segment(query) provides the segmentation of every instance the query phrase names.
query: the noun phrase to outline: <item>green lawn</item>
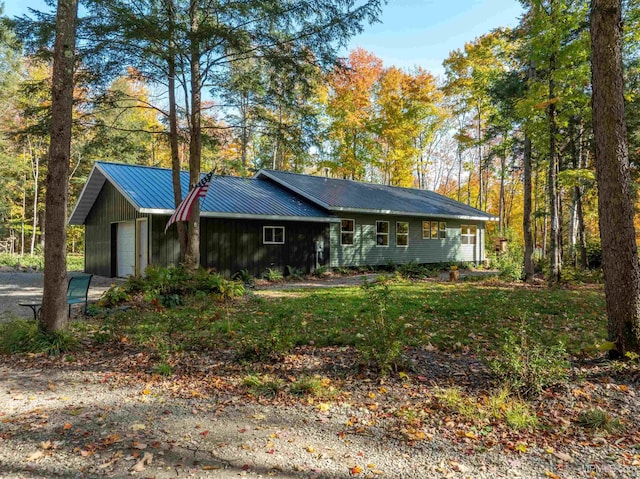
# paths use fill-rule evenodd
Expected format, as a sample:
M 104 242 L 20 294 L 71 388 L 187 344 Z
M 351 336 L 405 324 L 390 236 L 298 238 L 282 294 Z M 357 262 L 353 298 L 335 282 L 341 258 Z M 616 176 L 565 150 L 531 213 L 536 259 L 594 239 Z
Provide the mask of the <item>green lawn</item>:
M 408 346 L 431 345 L 445 351 L 453 351 L 465 347 L 487 352 L 498 351 L 506 330 L 518 331 L 525 320 L 536 340 L 550 345 L 562 340 L 571 354 L 588 350 L 606 338 L 606 317 L 603 290 L 598 286 L 585 286 L 570 288 L 531 287 L 520 284 L 480 283 L 447 283 L 395 281 L 390 284 L 390 295 L 384 315 L 388 321 L 402 323 L 401 341 Z M 196 349 L 221 346 L 260 353 L 283 353 L 298 345 L 314 344 L 318 346 L 353 345 L 368 326 L 364 318 L 371 317 L 371 298 L 359 287 L 277 291 L 261 291 L 225 305 L 210 301 L 207 296 L 197 295 L 188 299 L 184 305 L 172 309 L 156 308 L 129 312 L 109 318 L 104 330 L 148 345 L 184 349 Z

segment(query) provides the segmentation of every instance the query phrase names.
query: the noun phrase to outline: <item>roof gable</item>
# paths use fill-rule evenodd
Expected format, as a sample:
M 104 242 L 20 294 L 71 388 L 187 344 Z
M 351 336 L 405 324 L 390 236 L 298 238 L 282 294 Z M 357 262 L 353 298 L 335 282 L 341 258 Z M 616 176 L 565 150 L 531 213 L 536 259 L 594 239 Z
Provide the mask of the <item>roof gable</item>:
M 313 176 L 273 170 L 262 170 L 257 173 L 256 177 L 268 179 L 301 195 L 319 206 L 335 213 L 346 212 L 381 214 L 397 214 L 413 216 L 430 216 L 435 217 L 469 219 L 484 221 L 495 220 L 495 216 L 431 191 L 391 186 L 318 176 Z

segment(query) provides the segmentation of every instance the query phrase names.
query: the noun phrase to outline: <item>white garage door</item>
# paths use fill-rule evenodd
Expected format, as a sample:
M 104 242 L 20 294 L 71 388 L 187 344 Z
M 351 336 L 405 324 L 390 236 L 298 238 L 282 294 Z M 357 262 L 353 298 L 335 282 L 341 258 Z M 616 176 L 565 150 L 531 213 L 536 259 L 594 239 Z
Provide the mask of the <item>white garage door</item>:
M 117 229 L 117 277 L 123 277 L 135 275 L 135 222 L 128 222 L 126 223 L 119 223 Z

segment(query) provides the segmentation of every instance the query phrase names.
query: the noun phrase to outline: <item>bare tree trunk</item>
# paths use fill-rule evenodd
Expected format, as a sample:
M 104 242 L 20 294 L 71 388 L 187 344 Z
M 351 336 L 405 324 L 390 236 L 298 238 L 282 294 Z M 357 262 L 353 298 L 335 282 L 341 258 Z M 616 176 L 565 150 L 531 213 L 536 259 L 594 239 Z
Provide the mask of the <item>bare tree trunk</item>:
M 478 195 L 477 208 L 483 211 L 483 169 L 482 146 L 481 142 L 482 126 L 482 112 L 480 107 L 478 106 L 477 110 L 478 118 L 477 132 L 478 150 L 478 164 L 479 184 Z
M 531 160 L 531 140 L 528 134 L 525 134 L 524 145 L 523 165 L 524 175 L 524 195 L 523 218 L 524 244 L 524 267 L 525 281 L 529 282 L 533 280 L 534 276 L 534 240 L 531 229 L 532 205 L 532 176 L 531 172 L 532 168 Z
M 190 76 L 191 98 L 191 118 L 189 158 L 190 188 L 194 187 L 200 179 L 202 142 L 201 135 L 201 82 L 199 32 L 197 0 L 190 0 L 190 33 L 192 37 L 190 43 Z M 200 216 L 199 201 L 195 201 L 191 213 L 188 224 L 188 233 L 187 248 L 185 254 L 185 265 L 190 269 L 196 269 L 200 262 L 200 233 L 199 224 Z
M 32 231 L 30 251 L 30 255 L 33 256 L 35 252 L 36 235 L 38 212 L 37 208 L 39 199 L 39 179 L 40 159 L 35 147 L 28 139 L 29 145 L 32 175 L 34 182 L 34 193 L 32 207 L 32 212 L 33 216 L 32 223 Z
M 612 352 L 613 357 L 623 356 L 629 351 L 640 353 L 640 274 L 634 224 L 634 206 L 631 185 L 624 103 L 624 88 L 622 58 L 622 0 L 592 0 L 591 20 L 593 107 L 593 126 L 595 142 L 595 159 L 599 201 L 599 220 L 603 257 L 609 340 L 615 343 L 616 351 Z
M 68 198 L 68 183 L 71 141 L 71 135 L 73 104 L 73 78 L 75 58 L 75 34 L 78 4 L 77 0 L 58 0 L 52 81 L 51 125 L 48 172 L 46 181 L 47 189 L 45 201 L 45 211 L 46 235 L 43 303 L 41 317 L 44 328 L 49 332 L 58 331 L 66 327 L 68 319 L 66 296 L 67 289 L 66 270 L 66 218 Z
M 501 160 L 500 182 L 499 191 L 499 234 L 501 237 L 504 233 L 505 201 L 505 180 L 506 158 L 506 148 Z
M 551 227 L 550 242 L 550 262 L 549 281 L 553 283 L 559 282 L 561 278 L 561 255 L 560 251 L 561 245 L 560 227 L 559 200 L 557 180 L 558 168 L 558 163 L 556 139 L 557 131 L 555 84 L 553 76 L 556 68 L 556 59 L 555 54 L 552 54 L 550 59 L 549 96 L 548 116 L 549 128 L 549 150 L 548 189 Z
M 177 107 L 175 91 L 176 59 L 175 44 L 173 38 L 174 33 L 175 11 L 175 7 L 174 0 L 167 0 L 167 9 L 170 25 L 170 42 L 168 58 L 168 88 L 169 110 L 169 138 L 171 154 L 172 172 L 172 180 L 174 196 L 174 203 L 176 207 L 181 203 L 182 197 L 180 177 L 181 173 L 181 163 L 179 155 L 179 143 L 177 121 Z M 184 222 L 178 221 L 176 224 L 178 234 L 180 251 L 180 261 L 184 263 L 187 246 L 187 235 Z

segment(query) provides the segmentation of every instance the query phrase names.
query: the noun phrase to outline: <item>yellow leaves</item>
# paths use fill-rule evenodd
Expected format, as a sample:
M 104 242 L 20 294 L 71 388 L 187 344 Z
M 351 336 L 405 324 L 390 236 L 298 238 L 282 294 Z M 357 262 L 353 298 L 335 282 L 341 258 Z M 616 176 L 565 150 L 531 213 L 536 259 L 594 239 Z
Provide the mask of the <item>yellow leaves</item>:
M 549 471 L 545 471 L 545 476 L 552 479 L 562 479 L 560 476 L 554 473 Z
M 312 453 L 316 452 L 315 448 L 311 447 L 313 446 L 308 446 L 304 448 L 306 449 L 305 450 L 310 453 Z
M 525 444 L 527 443 L 517 443 L 514 449 L 519 452 L 523 453 L 527 453 L 528 451 L 528 446 Z
M 326 412 L 330 410 L 331 408 L 331 404 L 326 402 L 322 403 L 317 404 L 316 409 L 321 412 Z

